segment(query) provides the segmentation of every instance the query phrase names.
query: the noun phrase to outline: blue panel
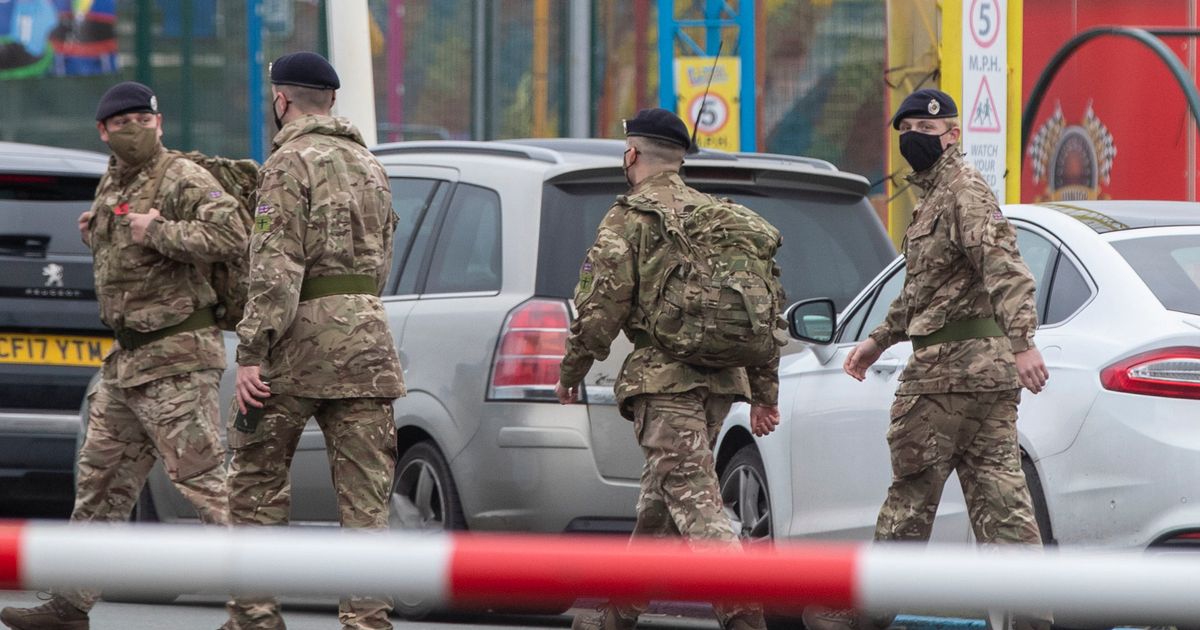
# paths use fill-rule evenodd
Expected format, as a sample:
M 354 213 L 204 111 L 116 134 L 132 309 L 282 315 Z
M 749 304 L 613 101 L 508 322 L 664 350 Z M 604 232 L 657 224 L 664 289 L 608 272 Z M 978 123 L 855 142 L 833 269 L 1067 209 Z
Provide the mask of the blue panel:
M 265 159 L 263 78 L 265 67 L 262 46 L 262 22 L 260 8 L 261 0 L 247 0 L 247 83 L 250 150 L 250 156 L 261 163 Z
M 674 66 L 676 31 L 674 11 L 674 0 L 659 0 L 658 5 L 659 79 L 660 107 L 672 111 L 676 111 L 676 94 L 674 78 Z

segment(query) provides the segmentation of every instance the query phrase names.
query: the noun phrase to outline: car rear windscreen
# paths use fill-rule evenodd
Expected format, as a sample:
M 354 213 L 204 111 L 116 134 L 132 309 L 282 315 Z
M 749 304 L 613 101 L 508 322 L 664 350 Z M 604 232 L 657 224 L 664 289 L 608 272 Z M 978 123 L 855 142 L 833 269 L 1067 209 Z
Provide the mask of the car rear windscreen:
M 1200 235 L 1171 235 L 1167 236 L 1151 236 L 1113 241 L 1112 245 L 1129 264 L 1168 310 L 1200 315 Z
M 90 207 L 98 182 L 98 177 L 87 177 L 27 174 L 0 173 L 0 256 L 43 256 L 47 254 L 90 254 L 89 250 L 81 241 L 77 225 L 77 217 Z
M 782 281 L 789 302 L 815 297 L 829 297 L 841 310 L 896 254 L 872 207 L 863 197 L 786 188 L 699 185 L 698 189 L 714 195 L 731 198 L 757 212 L 780 230 L 783 236 L 783 245 L 776 258 L 783 272 Z M 544 190 L 538 261 L 537 293 L 544 296 L 568 298 L 572 296 L 584 255 L 595 239 L 597 227 L 617 196 L 627 191 L 619 184 L 593 184 L 548 185 Z

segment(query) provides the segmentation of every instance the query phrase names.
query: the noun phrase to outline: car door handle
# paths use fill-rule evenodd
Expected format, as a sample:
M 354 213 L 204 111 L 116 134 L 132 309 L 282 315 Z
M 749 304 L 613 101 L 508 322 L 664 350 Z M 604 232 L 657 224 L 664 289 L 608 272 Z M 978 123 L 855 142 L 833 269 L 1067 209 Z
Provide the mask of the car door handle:
M 890 374 L 895 372 L 901 367 L 901 363 L 895 359 L 880 359 L 871 366 L 871 371 L 877 374 Z

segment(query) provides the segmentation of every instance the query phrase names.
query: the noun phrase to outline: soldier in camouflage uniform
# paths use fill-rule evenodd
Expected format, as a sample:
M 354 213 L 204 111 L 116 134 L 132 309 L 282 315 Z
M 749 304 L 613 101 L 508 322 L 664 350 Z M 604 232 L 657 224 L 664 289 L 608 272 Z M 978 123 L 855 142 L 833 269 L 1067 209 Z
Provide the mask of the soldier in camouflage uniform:
M 954 100 L 939 90 L 922 89 L 907 97 L 893 119 L 893 127 L 900 131 L 900 151 L 915 171 L 909 178 L 920 190 L 920 199 L 904 240 L 906 275 L 901 293 L 892 304 L 885 321 L 848 355 L 843 369 L 859 381 L 887 347 L 911 339 L 915 351 L 901 376 L 887 435 L 894 477 L 876 523 L 876 541 L 928 541 L 944 485 L 951 471 L 957 471 L 976 538 L 982 543 L 1042 545 L 1024 473 L 1015 425 L 1021 386 L 1036 394 L 1042 390 L 1049 375 L 1033 340 L 1037 325 L 1035 283 L 1018 250 L 1015 231 L 999 209 L 996 198 L 978 171 L 967 163 L 957 145 L 960 133 Z M 875 622 L 846 611 L 808 609 L 803 619 L 810 630 L 831 630 Z M 1047 619 L 1023 619 L 1019 625 L 1048 626 Z
M 751 402 L 754 433 L 764 436 L 777 426 L 778 355 L 770 364 L 748 368 L 702 369 L 672 359 L 651 344 L 638 343 L 621 370 L 615 389 L 622 416 L 632 421 L 646 460 L 642 474 L 634 537 L 684 536 L 695 547 L 739 548 L 738 538 L 723 507 L 711 448 L 734 401 Z M 576 402 L 579 385 L 595 360 L 605 360 L 616 335 L 623 330 L 632 341 L 646 337 L 646 296 L 658 294 L 658 289 L 638 284 L 661 281 L 665 242 L 656 216 L 630 205 L 629 198 L 638 195 L 652 196 L 675 213 L 712 200 L 685 184 L 678 173 L 691 140 L 681 119 L 662 109 L 644 110 L 626 122 L 627 144 L 623 165 L 632 191 L 619 199 L 600 223 L 596 242 L 586 255 L 575 297 L 578 316 L 572 324 L 556 392 L 563 405 Z M 616 630 L 633 628 L 645 605 L 640 603 L 579 615 L 572 628 Z M 717 606 L 721 626 L 743 630 L 765 628 L 761 608 L 755 605 Z
M 100 137 L 114 152 L 90 210 L 80 216 L 79 225 L 84 242 L 91 246 L 101 319 L 116 332 L 117 340 L 103 362 L 100 381 L 89 397 L 89 423 L 78 461 L 77 490 L 71 521 L 127 521 L 157 456 L 172 482 L 192 504 L 205 524 L 229 524 L 228 492 L 219 422 L 218 381 L 225 364 L 224 346 L 212 312 L 218 298 L 208 281 L 207 264 L 243 256 L 248 242 L 237 202 L 202 168 L 186 159 L 169 159 L 161 143 L 162 120 L 154 93 L 145 85 L 129 82 L 116 85 L 101 98 L 96 115 Z M 88 629 L 88 613 L 100 595 L 95 590 L 59 590 L 46 605 L 28 609 L 5 608 L 0 617 L 8 627 L 22 629 Z
M 289 466 L 307 420 L 314 415 L 325 436 L 342 527 L 386 529 L 396 450 L 392 400 L 405 394 L 399 361 L 379 295 L 388 278 L 395 218 L 387 175 L 350 122 L 330 115 L 340 81 L 328 61 L 312 52 L 281 56 L 272 66 L 273 107 L 279 126 L 272 154 L 263 167 L 251 244 L 249 299 L 239 330 L 237 396 L 242 413 L 260 409 L 264 415 L 253 430 L 230 429 L 231 467 L 231 507 L 235 524 L 284 525 L 289 519 Z M 243 596 L 229 603 L 231 618 L 224 628 L 245 630 L 285 628 L 276 599 L 269 596 Z M 338 617 L 344 628 L 368 630 L 390 628 L 391 601 L 382 597 L 343 597 Z

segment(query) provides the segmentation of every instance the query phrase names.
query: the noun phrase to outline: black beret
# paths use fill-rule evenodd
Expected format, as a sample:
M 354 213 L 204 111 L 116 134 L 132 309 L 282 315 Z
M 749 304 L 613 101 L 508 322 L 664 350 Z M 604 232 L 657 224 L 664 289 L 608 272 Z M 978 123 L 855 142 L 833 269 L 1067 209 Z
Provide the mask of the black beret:
M 947 93 L 931 88 L 924 88 L 914 92 L 904 99 L 891 121 L 893 128 L 898 130 L 901 120 L 908 118 L 931 119 L 958 117 L 958 109 L 953 99 Z
M 661 108 L 641 109 L 634 118 L 623 120 L 626 136 L 641 136 L 654 138 L 666 141 L 677 145 L 689 152 L 693 152 L 690 135 L 684 122 L 674 113 Z
M 340 88 L 340 80 L 333 66 L 322 56 L 316 53 L 306 51 L 288 54 L 280 57 L 273 62 L 270 67 L 270 80 L 272 84 L 281 85 L 292 85 L 323 90 L 335 90 Z
M 106 91 L 98 103 L 96 114 L 96 120 L 102 122 L 110 117 L 129 112 L 143 112 L 158 113 L 157 99 L 153 91 L 145 85 L 132 81 L 127 81 L 115 85 Z

